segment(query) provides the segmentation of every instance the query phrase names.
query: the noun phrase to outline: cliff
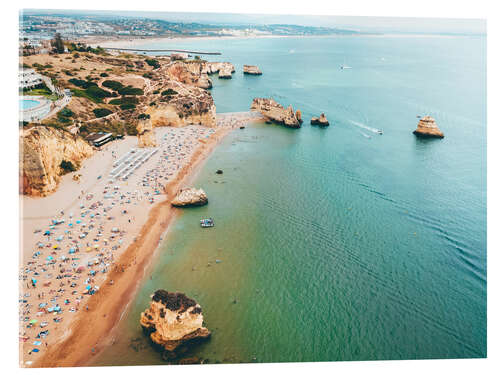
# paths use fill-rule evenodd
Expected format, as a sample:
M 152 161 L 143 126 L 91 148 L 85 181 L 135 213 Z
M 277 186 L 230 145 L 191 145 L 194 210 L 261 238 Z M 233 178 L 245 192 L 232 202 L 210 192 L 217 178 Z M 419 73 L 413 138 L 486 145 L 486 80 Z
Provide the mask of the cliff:
M 243 72 L 244 74 L 253 75 L 262 75 L 262 72 L 257 66 L 253 65 L 244 65 L 243 68 Z
M 263 115 L 270 120 L 288 127 L 296 128 L 300 128 L 301 124 L 301 118 L 300 120 L 296 117 L 302 118 L 300 112 L 294 113 L 292 106 L 290 106 L 286 109 L 278 103 L 271 98 L 254 98 L 250 109 L 260 112 Z
M 149 117 L 144 119 L 139 119 L 136 127 L 138 134 L 137 133 L 138 139 L 138 147 L 156 147 L 157 143 L 156 138 L 151 119 Z
M 207 91 L 198 87 L 187 85 L 177 81 L 171 80 L 162 88 L 162 92 L 153 106 L 149 106 L 145 113 L 150 115 L 153 126 L 182 126 L 190 124 L 198 124 L 210 127 L 216 127 L 216 109 L 213 98 Z
M 212 82 L 208 76 L 206 72 L 202 71 L 203 67 L 203 64 L 198 62 L 186 63 L 178 61 L 168 65 L 166 69 L 166 73 L 173 79 L 182 83 L 199 87 L 204 89 L 208 89 L 212 88 Z
M 444 138 L 444 134 L 441 131 L 437 126 L 435 119 L 430 116 L 423 116 L 420 120 L 417 126 L 417 129 L 413 132 L 416 136 L 426 138 Z
M 201 306 L 192 299 L 181 293 L 173 293 L 163 290 L 157 290 L 152 297 L 152 300 L 148 309 L 141 313 L 140 324 L 144 332 L 151 340 L 155 347 L 161 351 L 164 359 L 173 358 L 177 357 L 181 351 L 195 343 L 208 339 L 212 333 L 207 328 L 203 327 L 203 318 Z
M 311 125 L 329 126 L 329 123 L 324 113 L 321 113 L 321 114 L 318 119 L 318 117 L 312 117 L 311 121 Z
M 39 196 L 45 196 L 56 190 L 63 171 L 60 166 L 63 160 L 71 162 L 75 166 L 80 164 L 80 162 L 94 153 L 94 149 L 84 140 L 80 137 L 76 137 L 69 133 L 52 127 L 37 126 L 26 130 L 22 130 L 19 138 L 20 146 L 20 158 L 19 162 L 20 184 L 20 192 L 24 194 Z
M 172 200 L 171 204 L 176 207 L 195 206 L 199 206 L 204 205 L 208 203 L 208 199 L 206 194 L 204 190 L 200 189 L 192 188 L 188 188 L 186 189 L 182 189 L 178 195 Z

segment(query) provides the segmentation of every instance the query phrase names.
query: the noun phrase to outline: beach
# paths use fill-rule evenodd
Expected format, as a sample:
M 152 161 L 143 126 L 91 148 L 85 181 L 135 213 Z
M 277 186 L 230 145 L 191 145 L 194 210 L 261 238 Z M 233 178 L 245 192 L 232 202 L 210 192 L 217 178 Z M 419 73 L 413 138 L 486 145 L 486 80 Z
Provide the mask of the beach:
M 256 114 L 244 113 L 217 114 L 217 128 L 190 125 L 182 128 L 164 127 L 156 128 L 157 150 L 151 157 L 131 173 L 126 180 L 110 179 L 110 174 L 125 157 L 137 144 L 137 137 L 127 137 L 104 146 L 83 164 L 79 171 L 64 176 L 57 191 L 44 198 L 21 197 L 21 265 L 19 285 L 20 291 L 20 360 L 23 367 L 81 366 L 113 338 L 108 334 L 119 320 L 145 274 L 151 259 L 171 221 L 179 210 L 170 206 L 170 201 L 179 189 L 188 185 L 208 155 L 229 132 L 259 118 Z M 72 180 L 75 174 L 80 175 L 79 181 Z

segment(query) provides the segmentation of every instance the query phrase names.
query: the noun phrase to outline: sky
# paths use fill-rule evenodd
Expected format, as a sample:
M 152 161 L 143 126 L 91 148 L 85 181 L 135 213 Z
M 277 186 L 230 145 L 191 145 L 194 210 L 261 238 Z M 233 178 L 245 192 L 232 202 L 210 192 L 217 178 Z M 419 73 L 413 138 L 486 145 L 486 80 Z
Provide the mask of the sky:
M 291 24 L 307 26 L 319 26 L 348 29 L 366 32 L 381 32 L 388 33 L 392 32 L 417 33 L 471 33 L 486 34 L 486 21 L 479 19 L 424 18 L 392 17 L 331 16 L 318 16 L 247 14 L 213 13 L 148 12 L 128 11 L 95 11 L 87 10 L 83 11 L 71 10 L 26 10 L 26 13 L 35 13 L 80 14 L 112 16 L 142 17 L 160 19 L 177 22 L 193 22 L 219 24 Z

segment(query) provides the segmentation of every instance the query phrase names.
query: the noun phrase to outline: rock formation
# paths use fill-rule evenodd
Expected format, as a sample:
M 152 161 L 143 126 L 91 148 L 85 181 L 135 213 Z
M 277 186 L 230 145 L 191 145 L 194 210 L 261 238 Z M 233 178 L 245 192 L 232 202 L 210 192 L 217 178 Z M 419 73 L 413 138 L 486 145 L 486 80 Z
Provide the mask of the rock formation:
M 212 333 L 205 327 L 203 327 L 203 318 L 201 306 L 192 299 L 181 293 L 173 293 L 162 290 L 157 290 L 152 297 L 150 307 L 141 313 L 140 324 L 144 332 L 151 340 L 156 348 L 160 350 L 164 359 L 176 358 L 180 353 L 191 345 L 209 338 Z
M 312 117 L 311 121 L 311 125 L 329 126 L 329 123 L 324 113 L 321 113 L 320 117 Z
M 213 98 L 206 90 L 197 87 L 184 84 L 175 80 L 171 80 L 163 87 L 162 91 L 155 106 L 150 106 L 145 112 L 150 115 L 153 126 L 182 126 L 192 124 L 198 124 L 210 127 L 216 127 L 216 109 Z
M 292 106 L 290 106 L 286 109 L 278 103 L 271 98 L 254 98 L 251 106 L 251 110 L 255 110 L 259 112 L 268 119 L 280 124 L 290 127 L 295 128 L 300 128 L 300 123 L 301 123 L 294 112 Z
M 444 138 L 444 135 L 437 126 L 435 119 L 429 116 L 425 116 L 420 119 L 418 124 L 417 129 L 413 132 L 416 136 L 426 138 Z
M 300 123 L 302 124 L 303 120 L 302 121 L 301 111 L 299 110 L 298 109 L 295 113 L 295 115 L 297 119 L 299 122 Z
M 208 203 L 208 199 L 206 194 L 203 189 L 189 188 L 185 188 L 187 189 L 182 189 L 172 201 L 171 204 L 177 207 L 196 206 L 200 206 L 204 205 Z
M 208 89 L 212 88 L 212 82 L 208 76 L 207 72 L 203 72 L 203 65 L 201 62 L 197 62 L 187 63 L 178 61 L 168 65 L 164 71 L 173 79 L 182 83 L 189 85 L 193 85 L 204 89 Z
M 136 127 L 138 134 L 137 133 L 138 139 L 138 147 L 144 148 L 145 147 L 156 147 L 157 145 L 156 138 L 151 119 L 149 117 L 144 119 L 139 119 L 138 123 Z
M 262 71 L 256 66 L 254 65 L 244 65 L 243 68 L 243 72 L 244 74 L 255 75 L 262 75 Z
M 19 171 L 20 175 L 20 192 L 24 194 L 39 196 L 45 196 L 56 190 L 62 171 L 60 165 L 63 160 L 71 162 L 75 166 L 94 153 L 94 149 L 84 140 L 65 131 L 49 127 L 37 126 L 26 130 L 21 130 L 20 139 L 19 137 L 20 147 Z
M 210 74 L 219 73 L 218 77 L 220 78 L 227 79 L 231 79 L 232 77 L 232 73 L 236 71 L 234 65 L 228 62 L 206 62 L 203 66 L 201 72 L 202 70 L 202 73 Z

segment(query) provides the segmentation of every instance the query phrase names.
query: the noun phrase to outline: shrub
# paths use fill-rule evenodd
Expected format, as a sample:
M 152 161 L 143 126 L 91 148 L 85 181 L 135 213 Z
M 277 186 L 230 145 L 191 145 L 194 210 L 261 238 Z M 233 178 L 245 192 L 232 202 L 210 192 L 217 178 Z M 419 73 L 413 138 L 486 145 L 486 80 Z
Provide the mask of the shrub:
M 158 69 L 160 66 L 160 62 L 159 64 L 158 60 L 154 59 L 146 59 L 145 61 L 148 65 L 153 67 L 153 69 Z
M 153 74 L 151 72 L 147 72 L 143 74 L 143 77 L 146 78 L 151 79 L 153 78 Z
M 107 80 L 103 82 L 102 83 L 103 86 L 111 89 L 117 91 L 122 88 L 124 87 L 120 82 L 111 80 Z
M 174 90 L 169 88 L 170 89 L 164 90 L 161 94 L 162 96 L 166 96 L 166 95 L 170 96 L 175 95 L 178 93 Z
M 130 104 L 134 104 L 134 105 L 138 103 L 138 99 L 135 97 L 123 97 L 121 98 L 113 99 L 109 101 L 109 104 L 116 105 Z
M 133 87 L 134 86 L 127 86 L 119 89 L 118 88 L 118 93 L 122 95 L 144 95 L 144 93 L 142 89 Z
M 60 116 L 67 117 L 71 117 L 75 114 L 74 113 L 71 109 L 67 108 L 63 108 L 58 114 Z
M 96 117 L 99 118 L 109 115 L 109 114 L 113 113 L 112 111 L 106 108 L 97 108 L 93 110 L 93 111 Z
M 113 93 L 102 89 L 95 84 L 90 86 L 83 90 L 79 89 L 71 89 L 74 96 L 79 97 L 83 97 L 88 99 L 96 103 L 102 103 L 102 100 L 107 97 L 114 97 Z
M 138 119 L 150 119 L 150 115 L 148 114 L 141 113 L 140 115 L 139 113 Z
M 106 77 L 110 76 L 106 73 L 104 72 L 99 75 L 102 77 Z
M 75 78 L 73 78 L 68 80 L 69 82 L 78 87 L 81 87 L 85 89 L 89 88 L 91 86 L 97 86 L 96 83 Z
M 60 165 L 61 170 L 62 168 L 63 174 L 75 171 L 78 169 L 73 165 L 74 164 L 70 161 L 62 160 L 60 164 Z
M 126 104 L 121 104 L 120 107 L 122 110 L 127 110 L 134 109 L 136 108 L 135 104 L 129 103 L 124 103 Z

